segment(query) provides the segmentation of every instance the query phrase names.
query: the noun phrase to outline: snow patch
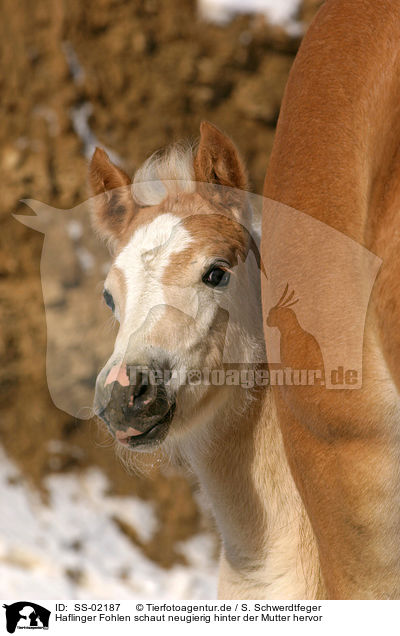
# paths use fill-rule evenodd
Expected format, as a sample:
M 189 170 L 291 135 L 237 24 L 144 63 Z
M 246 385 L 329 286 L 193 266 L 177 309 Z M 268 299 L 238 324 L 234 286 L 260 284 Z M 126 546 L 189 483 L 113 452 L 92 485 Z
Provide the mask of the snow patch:
M 158 527 L 158 522 L 153 504 L 134 497 L 120 497 L 109 495 L 109 482 L 99 469 L 93 468 L 79 474 L 59 474 L 48 477 L 45 484 L 49 491 L 49 505 L 44 505 L 35 491 L 29 488 L 17 469 L 0 448 L 0 502 L 2 513 L 0 520 L 0 598 L 8 599 L 32 596 L 32 589 L 36 599 L 98 598 L 103 599 L 205 599 L 216 597 L 216 564 L 214 558 L 215 548 L 213 536 L 202 534 L 176 546 L 185 555 L 189 566 L 177 565 L 168 570 L 149 560 L 140 549 L 127 538 L 114 521 L 115 516 L 132 526 L 140 541 L 145 543 L 153 537 Z
M 199 11 L 201 16 L 206 19 L 219 23 L 225 23 L 231 19 L 237 14 L 250 13 L 256 13 L 265 15 L 270 23 L 280 25 L 292 32 L 298 30 L 298 26 L 295 20 L 300 4 L 300 0 L 198 0 Z

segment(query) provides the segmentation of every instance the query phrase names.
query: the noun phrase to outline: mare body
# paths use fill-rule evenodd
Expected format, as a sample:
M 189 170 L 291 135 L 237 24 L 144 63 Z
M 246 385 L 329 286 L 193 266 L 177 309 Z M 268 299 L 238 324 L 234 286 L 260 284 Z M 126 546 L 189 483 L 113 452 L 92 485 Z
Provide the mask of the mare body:
M 370 300 L 365 324 L 362 389 L 330 391 L 323 388 L 273 387 L 274 400 L 291 470 L 308 512 L 317 541 L 323 577 L 329 598 L 400 598 L 400 329 L 400 261 L 399 238 L 400 186 L 400 1 L 327 0 L 304 38 L 291 73 L 282 106 L 274 145 L 265 181 L 264 195 L 314 217 L 360 243 L 383 260 Z M 312 367 L 311 349 L 298 337 L 291 350 L 305 368 Z M 265 216 L 261 252 L 266 249 L 268 222 Z M 336 293 L 338 304 L 345 293 L 338 281 Z M 265 301 L 264 311 L 267 318 L 268 305 Z

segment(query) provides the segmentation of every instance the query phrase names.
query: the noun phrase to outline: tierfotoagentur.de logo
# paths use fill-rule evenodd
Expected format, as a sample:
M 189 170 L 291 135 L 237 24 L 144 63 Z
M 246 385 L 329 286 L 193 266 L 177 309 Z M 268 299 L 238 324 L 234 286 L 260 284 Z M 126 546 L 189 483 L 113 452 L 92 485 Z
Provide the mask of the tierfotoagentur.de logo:
M 6 620 L 6 626 L 7 632 L 12 634 L 15 633 L 16 629 L 48 629 L 51 611 L 31 601 L 19 601 L 9 605 L 5 604 L 2 607 L 5 608 Z

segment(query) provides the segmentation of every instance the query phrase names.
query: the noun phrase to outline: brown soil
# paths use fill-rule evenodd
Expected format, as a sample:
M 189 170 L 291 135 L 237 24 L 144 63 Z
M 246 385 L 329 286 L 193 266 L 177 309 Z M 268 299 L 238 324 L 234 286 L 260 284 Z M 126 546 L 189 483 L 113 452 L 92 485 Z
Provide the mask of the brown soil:
M 82 143 L 72 124 L 70 112 L 88 101 L 93 108 L 89 123 L 102 144 L 118 153 L 130 173 L 154 150 L 174 140 L 197 136 L 201 119 L 209 119 L 234 138 L 247 163 L 254 190 L 260 193 L 285 83 L 299 42 L 257 17 L 239 17 L 223 28 L 197 20 L 194 0 L 146 0 L 134 2 L 126 0 L 43 0 L 39 2 L 2 0 L 0 67 L 1 116 L 0 141 L 1 196 L 0 205 L 0 401 L 2 445 L 31 481 L 41 488 L 43 477 L 52 472 L 81 469 L 91 464 L 99 465 L 109 477 L 113 492 L 134 495 L 157 502 L 161 531 L 145 549 L 150 556 L 167 567 L 177 559 L 174 544 L 199 530 L 204 523 L 192 495 L 193 486 L 170 468 L 154 468 L 145 476 L 129 476 L 116 459 L 112 446 L 103 447 L 105 436 L 94 422 L 77 420 L 54 407 L 48 392 L 45 373 L 46 327 L 39 268 L 44 235 L 23 226 L 11 217 L 11 212 L 28 213 L 21 198 L 34 198 L 60 208 L 71 208 L 87 198 L 86 181 L 87 164 Z M 67 278 L 74 275 L 75 259 L 60 248 L 59 258 Z M 320 2 L 304 0 L 303 17 L 307 23 Z M 83 71 L 73 79 L 71 71 L 71 50 L 75 52 Z M 84 290 L 89 283 L 81 273 L 76 287 Z M 62 440 L 62 446 L 49 445 L 50 440 Z

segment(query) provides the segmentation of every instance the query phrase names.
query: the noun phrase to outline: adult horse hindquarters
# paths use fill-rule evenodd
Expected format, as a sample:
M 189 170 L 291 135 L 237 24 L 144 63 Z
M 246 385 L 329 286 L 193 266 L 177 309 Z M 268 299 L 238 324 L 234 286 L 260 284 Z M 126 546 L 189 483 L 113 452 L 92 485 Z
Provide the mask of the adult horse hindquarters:
M 282 107 L 272 154 L 266 177 L 264 195 L 310 215 L 350 237 L 382 258 L 383 263 L 373 290 L 365 323 L 362 389 L 331 391 L 317 385 L 312 391 L 290 386 L 272 387 L 288 460 L 311 521 L 318 545 L 323 575 L 329 598 L 400 598 L 400 418 L 398 390 L 400 385 L 400 291 L 400 252 L 397 238 L 400 213 L 400 0 L 385 0 L 378 3 L 373 0 L 328 0 L 317 16 L 304 39 L 290 76 Z M 299 337 L 296 354 L 306 369 L 312 366 L 310 351 Z M 265 255 L 269 227 L 265 218 L 261 253 Z M 338 299 L 344 291 L 337 280 Z M 264 304 L 264 322 L 268 317 L 268 305 Z

